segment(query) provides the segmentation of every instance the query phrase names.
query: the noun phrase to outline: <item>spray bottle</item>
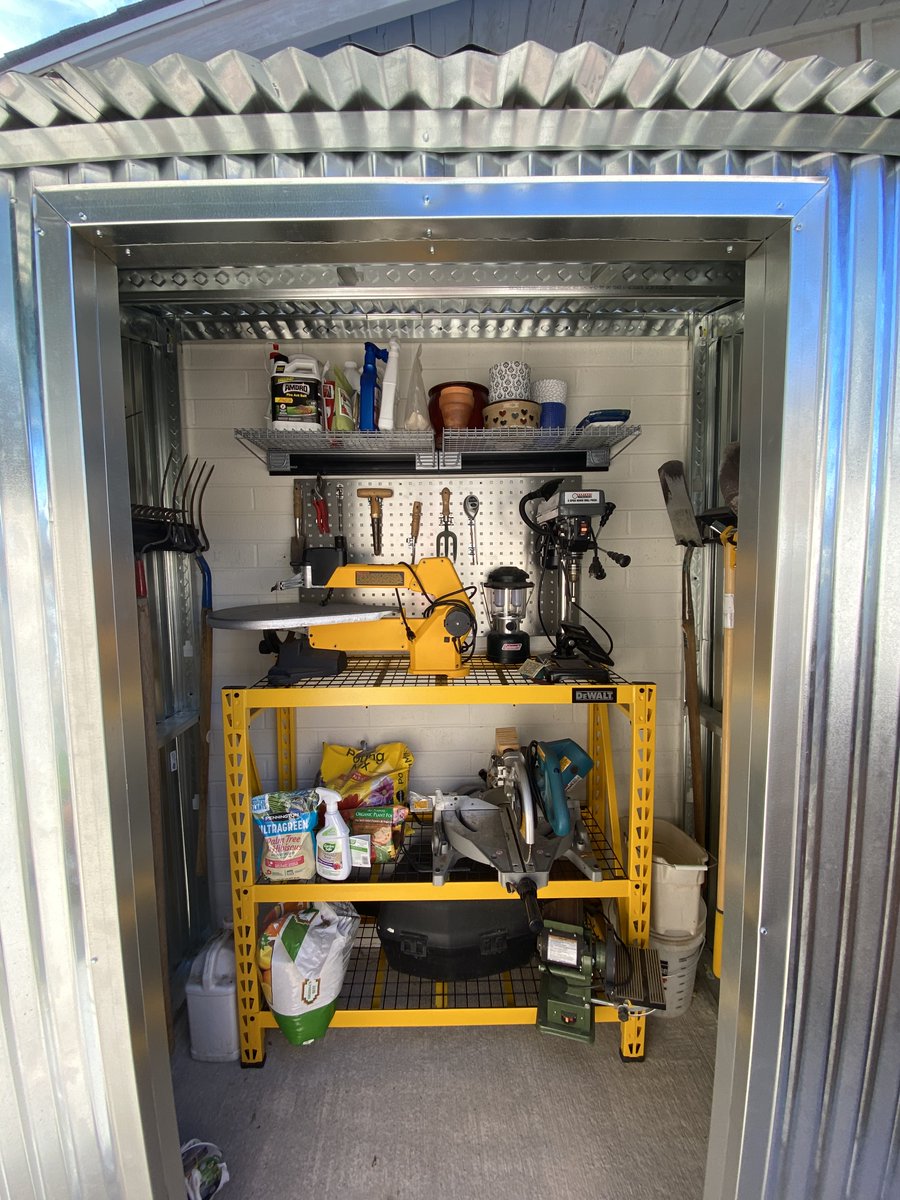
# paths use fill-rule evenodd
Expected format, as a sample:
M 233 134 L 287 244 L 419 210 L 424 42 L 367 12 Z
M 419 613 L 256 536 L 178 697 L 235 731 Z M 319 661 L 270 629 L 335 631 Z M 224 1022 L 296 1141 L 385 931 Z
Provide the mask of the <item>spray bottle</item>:
M 395 428 L 396 419 L 396 398 L 399 370 L 400 348 L 399 342 L 394 337 L 389 340 L 389 348 L 388 359 L 382 383 L 381 403 L 378 418 L 378 428 L 384 430 L 390 430 Z
M 367 341 L 364 346 L 364 364 L 360 384 L 360 405 L 359 428 L 361 432 L 373 432 L 377 430 L 376 415 L 376 390 L 378 381 L 377 370 L 377 360 L 387 361 L 389 357 L 388 351 L 380 348 L 373 343 Z
M 341 880 L 348 878 L 351 868 L 351 860 L 348 827 L 339 811 L 340 794 L 330 789 L 319 786 L 316 790 L 326 807 L 325 824 L 316 837 L 316 872 L 322 879 Z

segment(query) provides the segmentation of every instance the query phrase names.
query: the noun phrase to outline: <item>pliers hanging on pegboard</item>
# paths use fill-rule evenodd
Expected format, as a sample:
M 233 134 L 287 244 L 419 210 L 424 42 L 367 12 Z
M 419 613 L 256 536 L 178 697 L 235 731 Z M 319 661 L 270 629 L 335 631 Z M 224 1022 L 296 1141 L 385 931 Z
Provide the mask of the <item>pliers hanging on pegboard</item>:
M 327 496 L 323 477 L 320 473 L 316 478 L 312 493 L 318 532 L 324 534 L 331 534 L 330 526 Z

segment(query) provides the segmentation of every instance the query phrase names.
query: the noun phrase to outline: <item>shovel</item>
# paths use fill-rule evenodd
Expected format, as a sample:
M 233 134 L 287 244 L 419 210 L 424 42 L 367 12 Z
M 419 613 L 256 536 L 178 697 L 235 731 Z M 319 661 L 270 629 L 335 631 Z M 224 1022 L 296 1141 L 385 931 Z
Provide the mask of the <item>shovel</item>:
M 457 555 L 457 536 L 449 528 L 452 522 L 450 514 L 450 497 L 451 493 L 449 487 L 445 487 L 441 490 L 442 504 L 442 515 L 439 521 L 443 527 L 436 540 L 436 556 L 449 558 L 455 563 Z
M 687 707 L 692 790 L 694 809 L 694 836 L 701 845 L 705 846 L 705 786 L 701 757 L 699 686 L 698 682 L 696 632 L 690 573 L 693 552 L 703 541 L 687 488 L 683 464 L 675 459 L 660 466 L 658 473 L 666 506 L 676 543 L 685 547 L 682 572 L 682 622 L 685 677 L 685 698 Z

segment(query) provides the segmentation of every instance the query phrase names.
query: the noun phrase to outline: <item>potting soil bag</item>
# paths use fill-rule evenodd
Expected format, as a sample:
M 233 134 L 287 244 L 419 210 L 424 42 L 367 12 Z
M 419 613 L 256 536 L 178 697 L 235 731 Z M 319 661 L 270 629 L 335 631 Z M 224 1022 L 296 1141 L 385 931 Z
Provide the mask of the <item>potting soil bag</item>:
M 360 918 L 351 904 L 322 902 L 305 906 L 295 904 L 278 905 L 266 919 L 258 950 L 258 963 L 264 996 L 287 1040 L 294 1045 L 307 1044 L 324 1036 L 335 1010 Z
M 313 879 L 316 873 L 315 832 L 318 819 L 319 796 L 315 789 L 301 791 L 278 791 L 252 797 L 251 808 L 253 818 L 264 839 L 260 855 L 259 869 L 265 879 L 273 881 L 303 881 Z
M 335 791 L 341 796 L 339 809 L 356 809 L 361 806 L 381 807 L 405 804 L 409 783 L 409 771 L 415 759 L 406 744 L 395 742 L 362 749 L 353 747 L 324 743 L 320 770 L 322 785 Z

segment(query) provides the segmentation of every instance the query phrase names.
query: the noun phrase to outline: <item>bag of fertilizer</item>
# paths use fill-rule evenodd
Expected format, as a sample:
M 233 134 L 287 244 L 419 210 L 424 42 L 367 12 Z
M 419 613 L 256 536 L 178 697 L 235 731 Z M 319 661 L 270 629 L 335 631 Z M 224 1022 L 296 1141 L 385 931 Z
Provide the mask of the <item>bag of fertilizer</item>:
M 324 1036 L 335 1010 L 360 918 L 351 904 L 321 902 L 304 906 L 297 904 L 277 905 L 266 919 L 258 948 L 258 961 L 262 990 L 281 1030 L 291 1044 L 304 1045 Z
M 316 875 L 315 831 L 318 820 L 319 796 L 314 788 L 302 791 L 275 791 L 252 797 L 251 809 L 254 820 L 263 837 L 259 860 L 259 872 L 266 880 L 283 882 L 312 880 Z

